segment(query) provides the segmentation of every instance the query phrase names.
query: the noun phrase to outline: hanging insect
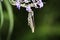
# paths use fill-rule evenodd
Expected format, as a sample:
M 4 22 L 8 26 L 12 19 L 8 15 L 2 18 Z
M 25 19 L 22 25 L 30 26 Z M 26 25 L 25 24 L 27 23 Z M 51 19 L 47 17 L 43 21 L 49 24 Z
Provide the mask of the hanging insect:
M 27 17 L 28 21 L 28 24 L 30 27 L 32 31 L 33 34 L 34 32 L 35 27 L 34 22 L 34 13 L 31 8 L 32 7 L 38 8 L 42 8 L 43 7 L 43 3 L 42 0 L 9 0 L 10 4 L 15 5 L 20 11 L 20 7 L 22 7 L 26 8 L 26 10 L 28 13 L 28 19 Z M 37 5 L 38 5 L 38 6 L 37 7 Z

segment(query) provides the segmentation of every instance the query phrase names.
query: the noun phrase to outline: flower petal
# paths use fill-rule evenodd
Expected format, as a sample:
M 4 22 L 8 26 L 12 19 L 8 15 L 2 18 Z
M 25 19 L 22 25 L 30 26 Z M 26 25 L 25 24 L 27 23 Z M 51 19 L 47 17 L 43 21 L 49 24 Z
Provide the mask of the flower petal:
M 19 10 L 20 8 L 20 4 L 19 0 L 17 0 L 16 5 Z
M 27 4 L 26 11 L 31 12 L 31 8 L 29 4 L 28 6 Z

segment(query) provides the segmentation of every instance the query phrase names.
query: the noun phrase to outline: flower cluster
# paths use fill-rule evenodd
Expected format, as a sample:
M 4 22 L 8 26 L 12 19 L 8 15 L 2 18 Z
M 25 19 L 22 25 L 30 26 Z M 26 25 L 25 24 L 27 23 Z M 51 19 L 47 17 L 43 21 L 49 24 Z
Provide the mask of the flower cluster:
M 42 0 L 16 0 L 15 3 L 15 4 L 19 10 L 20 8 L 21 7 L 25 7 L 26 9 L 26 11 L 30 12 L 31 11 L 31 7 L 40 8 L 44 7 L 43 6 L 43 4 Z

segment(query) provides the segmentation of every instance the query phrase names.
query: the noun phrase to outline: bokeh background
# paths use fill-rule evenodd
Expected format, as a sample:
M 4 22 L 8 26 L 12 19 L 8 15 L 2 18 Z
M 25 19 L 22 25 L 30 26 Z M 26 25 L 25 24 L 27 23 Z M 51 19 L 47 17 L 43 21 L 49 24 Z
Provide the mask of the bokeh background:
M 25 9 L 25 8 L 20 7 L 22 8 L 19 10 L 16 8 L 17 7 L 12 5 L 7 1 L 9 0 L 5 0 L 2 2 L 0 2 L 0 40 L 60 40 L 60 0 L 43 0 L 44 3 L 45 1 L 44 7 L 40 9 L 31 8 L 33 9 L 31 10 L 33 10 L 35 14 L 34 13 L 35 17 L 34 15 L 35 19 L 35 31 L 33 34 L 29 26 L 28 25 L 27 21 L 28 13 Z

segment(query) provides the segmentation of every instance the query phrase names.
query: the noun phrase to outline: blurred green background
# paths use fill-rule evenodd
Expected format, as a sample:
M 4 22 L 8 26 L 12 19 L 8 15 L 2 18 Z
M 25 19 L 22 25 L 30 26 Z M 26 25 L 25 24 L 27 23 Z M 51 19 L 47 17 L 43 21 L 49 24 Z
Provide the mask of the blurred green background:
M 30 27 L 28 25 L 27 21 L 28 13 L 25 9 L 25 8 L 20 7 L 22 8 L 19 10 L 16 8 L 17 7 L 12 5 L 7 1 L 9 0 L 5 0 L 1 3 L 0 1 L 0 26 L 1 24 L 0 29 L 0 40 L 60 40 L 60 0 L 42 0 L 47 3 L 43 5 L 45 6 L 44 7 L 40 9 L 38 9 L 32 8 L 33 12 L 34 10 L 35 16 L 34 15 L 35 18 L 35 31 L 36 32 L 32 33 Z

